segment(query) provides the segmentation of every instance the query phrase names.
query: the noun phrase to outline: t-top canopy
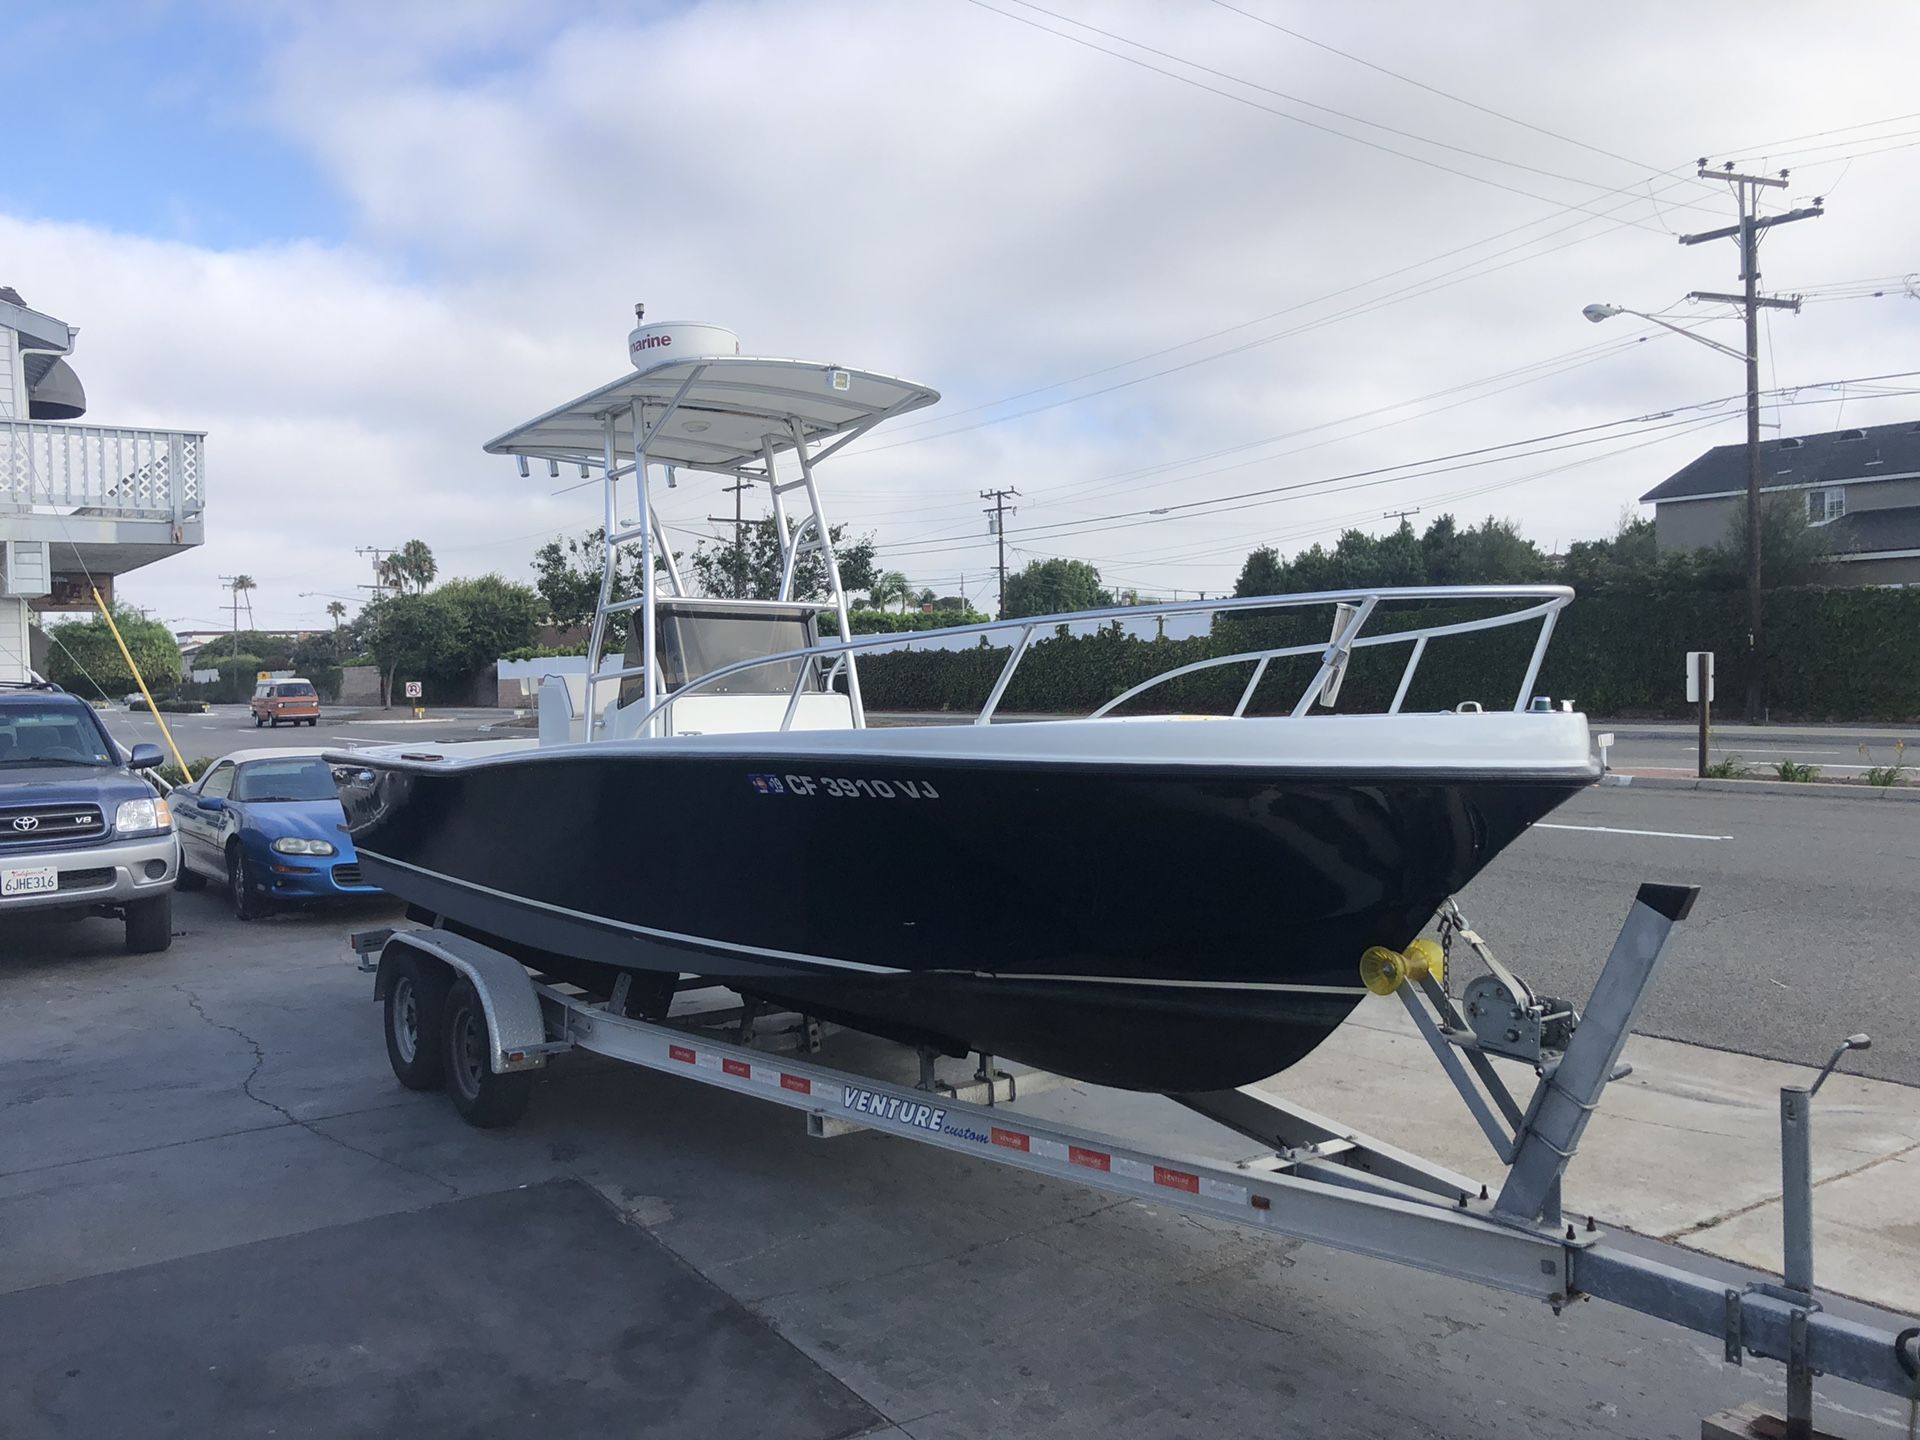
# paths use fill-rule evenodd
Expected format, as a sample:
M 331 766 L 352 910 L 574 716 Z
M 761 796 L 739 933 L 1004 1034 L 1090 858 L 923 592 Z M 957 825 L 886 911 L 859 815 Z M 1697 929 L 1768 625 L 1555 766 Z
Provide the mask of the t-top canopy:
M 668 416 L 646 445 L 650 461 L 729 472 L 762 463 L 769 440 L 775 455 L 795 449 L 794 422 L 807 443 L 863 431 L 891 417 L 932 404 L 939 398 L 935 390 L 885 375 L 798 360 L 721 356 L 679 358 L 622 377 L 488 441 L 485 451 L 569 462 L 600 459 L 605 449 L 604 418 L 613 416 L 616 457 L 630 457 L 634 449 L 634 402 L 639 402 L 647 428 Z

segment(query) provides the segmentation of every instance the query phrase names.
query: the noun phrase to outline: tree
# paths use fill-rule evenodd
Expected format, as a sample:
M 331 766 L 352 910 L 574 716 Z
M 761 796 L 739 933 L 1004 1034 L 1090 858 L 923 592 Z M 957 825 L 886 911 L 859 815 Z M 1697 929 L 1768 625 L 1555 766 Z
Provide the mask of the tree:
M 437 575 L 437 564 L 429 547 L 422 540 L 410 539 L 398 549 L 380 560 L 378 570 L 380 580 L 401 593 L 423 594 Z
M 595 526 L 577 537 L 550 541 L 534 553 L 533 566 L 536 574 L 535 589 L 546 605 L 546 619 L 558 626 L 570 628 L 590 626 L 597 609 L 603 568 L 603 529 Z M 616 553 L 616 577 L 609 599 L 616 601 L 639 596 L 641 556 L 636 547 L 623 547 Z M 617 650 L 624 646 L 627 629 L 627 614 L 610 615 L 605 640 L 606 649 Z M 664 572 L 664 564 L 656 559 L 656 572 Z
M 329 602 L 325 610 L 333 622 L 334 627 L 337 632 L 342 626 L 346 612 L 346 607 L 343 602 L 337 600 Z
M 378 595 L 363 608 L 355 623 L 366 651 L 372 655 L 381 673 L 383 706 L 390 705 L 395 678 L 403 668 L 409 678 L 424 677 L 456 643 L 455 621 L 449 608 L 427 595 Z
M 443 679 L 462 681 L 510 651 L 532 645 L 545 607 L 533 588 L 490 574 L 445 582 L 427 598 L 448 609 L 452 620 L 453 638 L 432 672 Z
M 911 592 L 906 576 L 900 571 L 883 571 L 875 576 L 869 584 L 866 606 L 872 609 L 884 609 L 890 602 L 899 601 L 903 613 Z
M 50 646 L 47 675 L 54 682 L 79 693 L 112 700 L 139 688 L 126 664 L 105 620 L 97 615 L 90 619 L 61 621 L 47 629 Z M 130 652 L 156 698 L 178 686 L 182 675 L 179 646 L 167 627 L 124 605 L 114 605 L 112 613 Z
M 746 525 L 744 587 L 740 582 L 738 555 L 732 540 L 705 542 L 696 547 L 688 563 L 695 583 L 703 595 L 722 598 L 777 599 L 784 564 L 775 519 L 769 515 Z M 871 591 L 875 576 L 875 543 L 870 535 L 849 542 L 843 526 L 832 526 L 830 533 L 838 561 L 844 592 Z M 792 599 L 823 600 L 828 592 L 825 560 L 817 550 L 809 550 L 797 559 Z M 797 532 L 799 521 L 788 521 L 789 535 Z
M 1459 542 L 1465 576 L 1461 581 L 1448 583 L 1505 584 L 1535 583 L 1545 578 L 1548 568 L 1546 558 L 1532 541 L 1525 539 L 1513 522 L 1488 516 L 1483 522 L 1460 533 Z
M 1419 536 L 1404 518 L 1397 529 L 1380 538 L 1354 528 L 1343 532 L 1331 550 L 1318 543 L 1283 562 L 1269 546 L 1250 551 L 1234 589 L 1235 596 L 1275 594 L 1397 586 L 1522 583 L 1544 579 L 1549 569 L 1546 557 L 1509 522 L 1489 516 L 1482 524 L 1461 531 L 1452 514 L 1437 516 Z
M 1826 528 L 1809 525 L 1804 501 L 1797 496 L 1762 495 L 1760 518 L 1762 584 L 1768 589 L 1797 587 L 1821 583 L 1831 562 Z M 1712 554 L 1712 564 L 1728 588 L 1744 588 L 1746 568 L 1746 499 L 1739 498 L 1720 546 Z
M 1007 577 L 1005 606 L 1007 618 L 1105 608 L 1114 604 L 1112 595 L 1101 587 L 1099 571 L 1086 561 L 1064 559 L 1031 561 L 1024 569 Z
M 1262 546 L 1250 552 L 1235 583 L 1233 595 L 1239 598 L 1285 593 L 1287 573 L 1274 548 L 1270 546 Z

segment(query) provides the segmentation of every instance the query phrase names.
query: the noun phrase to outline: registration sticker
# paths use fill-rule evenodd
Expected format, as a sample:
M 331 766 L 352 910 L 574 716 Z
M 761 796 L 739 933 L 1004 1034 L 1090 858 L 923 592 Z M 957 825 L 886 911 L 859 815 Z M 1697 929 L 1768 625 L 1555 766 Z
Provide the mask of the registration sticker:
M 0 871 L 0 897 L 7 897 L 32 894 L 52 893 L 58 890 L 58 871 L 56 867 L 43 867 L 9 869 Z

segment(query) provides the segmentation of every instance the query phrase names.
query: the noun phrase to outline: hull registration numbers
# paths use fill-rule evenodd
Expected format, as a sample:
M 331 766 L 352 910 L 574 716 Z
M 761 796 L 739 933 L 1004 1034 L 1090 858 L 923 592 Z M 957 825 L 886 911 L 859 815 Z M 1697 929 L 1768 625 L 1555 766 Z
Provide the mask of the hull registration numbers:
M 797 775 L 749 774 L 748 781 L 760 794 L 810 796 L 818 794 L 838 798 L 892 800 L 939 800 L 939 793 L 930 781 L 911 779 L 879 779 Z
M 56 867 L 37 867 L 0 870 L 0 897 L 57 892 L 58 886 L 58 872 Z

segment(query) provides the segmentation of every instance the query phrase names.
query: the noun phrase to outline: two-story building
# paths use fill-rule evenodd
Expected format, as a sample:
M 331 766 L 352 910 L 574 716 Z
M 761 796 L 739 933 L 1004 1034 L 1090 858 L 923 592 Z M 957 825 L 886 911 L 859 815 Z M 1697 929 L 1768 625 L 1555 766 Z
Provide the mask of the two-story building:
M 1920 584 L 1920 420 L 1766 440 L 1760 446 L 1763 497 L 1787 497 L 1804 508 L 1809 524 L 1823 528 L 1837 583 L 1866 586 Z M 1714 447 L 1640 498 L 1655 507 L 1656 546 L 1663 552 L 1725 545 L 1746 490 L 1748 461 L 1744 442 Z
M 22 680 L 43 669 L 47 642 L 37 618 L 47 611 L 93 611 L 95 589 L 110 603 L 116 576 L 202 543 L 206 474 L 205 434 L 76 423 L 88 408 L 83 386 L 69 361 L 79 332 L 64 322 L 27 306 L 17 291 L 0 286 L 0 681 Z

